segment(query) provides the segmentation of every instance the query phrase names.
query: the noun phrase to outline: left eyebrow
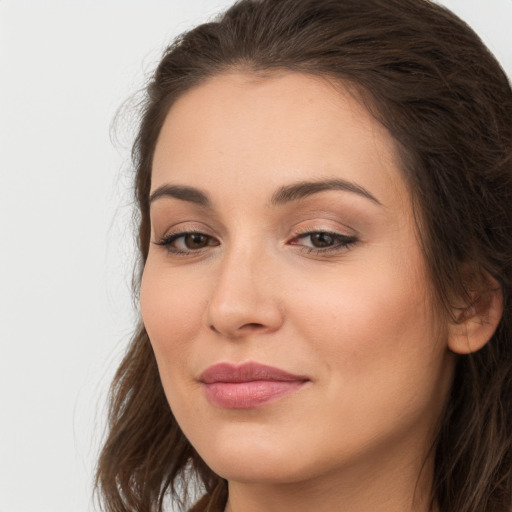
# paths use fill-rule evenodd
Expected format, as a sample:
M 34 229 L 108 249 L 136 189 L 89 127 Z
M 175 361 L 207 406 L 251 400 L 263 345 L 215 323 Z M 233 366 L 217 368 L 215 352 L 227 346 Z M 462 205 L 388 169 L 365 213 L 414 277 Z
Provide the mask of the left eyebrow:
M 367 190 L 363 187 L 355 183 L 340 179 L 330 179 L 319 181 L 304 181 L 280 187 L 272 196 L 271 200 L 271 204 L 276 205 L 281 205 L 289 202 L 294 201 L 325 191 L 334 190 L 341 190 L 357 194 L 370 200 L 378 205 L 382 206 L 381 202 Z

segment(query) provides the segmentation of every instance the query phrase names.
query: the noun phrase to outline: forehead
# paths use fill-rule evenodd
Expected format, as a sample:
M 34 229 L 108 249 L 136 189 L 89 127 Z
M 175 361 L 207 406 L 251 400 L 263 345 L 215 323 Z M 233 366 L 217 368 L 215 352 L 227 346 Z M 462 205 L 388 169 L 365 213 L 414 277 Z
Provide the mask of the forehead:
M 158 139 L 153 162 L 152 190 L 170 181 L 205 188 L 218 189 L 223 186 L 243 193 L 243 185 L 249 183 L 251 193 L 268 194 L 270 190 L 291 181 L 333 178 L 339 178 L 356 182 L 381 198 L 383 204 L 396 202 L 397 197 L 408 196 L 399 166 L 395 142 L 382 125 L 376 121 L 354 94 L 340 84 L 334 84 L 326 79 L 298 73 L 281 73 L 263 77 L 245 73 L 228 73 L 211 79 L 181 96 L 169 111 Z

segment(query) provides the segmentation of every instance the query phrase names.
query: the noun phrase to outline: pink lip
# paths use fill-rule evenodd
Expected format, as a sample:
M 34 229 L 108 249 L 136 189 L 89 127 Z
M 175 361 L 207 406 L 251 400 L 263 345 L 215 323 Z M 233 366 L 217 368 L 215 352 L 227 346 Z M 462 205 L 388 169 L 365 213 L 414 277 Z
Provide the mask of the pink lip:
M 235 365 L 228 363 L 220 363 L 207 368 L 199 377 L 199 381 L 203 383 L 207 399 L 214 405 L 225 408 L 250 409 L 274 401 L 296 390 L 311 379 L 301 375 L 295 375 L 274 367 L 251 362 L 240 365 Z

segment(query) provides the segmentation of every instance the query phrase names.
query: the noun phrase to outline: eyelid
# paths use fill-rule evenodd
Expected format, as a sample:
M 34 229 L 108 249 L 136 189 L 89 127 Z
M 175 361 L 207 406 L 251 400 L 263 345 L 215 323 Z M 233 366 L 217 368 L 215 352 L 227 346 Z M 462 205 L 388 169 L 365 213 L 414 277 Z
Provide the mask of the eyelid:
M 201 235 L 213 240 L 217 240 L 214 236 L 208 234 L 201 231 L 188 230 L 182 231 L 174 232 L 164 235 L 154 242 L 157 245 L 166 245 L 166 244 L 188 235 Z M 214 245 L 219 245 L 218 243 Z
M 304 220 L 294 226 L 291 236 L 285 244 L 294 246 L 302 252 L 313 256 L 324 257 L 340 255 L 346 252 L 354 245 L 360 242 L 359 234 L 353 229 L 346 225 L 327 219 L 312 218 Z M 313 235 L 320 234 L 330 235 L 333 239 L 333 244 L 322 246 L 317 246 L 313 245 Z M 306 241 L 309 236 L 311 246 L 301 242 L 302 240 Z
M 183 221 L 172 225 L 163 230 L 154 229 L 154 237 L 160 239 L 168 238 L 176 234 L 183 234 L 192 233 L 203 234 L 215 238 L 219 238 L 213 231 L 210 227 L 200 222 L 194 221 Z M 160 236 L 156 233 L 161 230 L 162 234 Z
M 292 227 L 291 234 L 283 242 L 288 245 L 309 253 L 324 254 L 347 251 L 351 245 L 360 241 L 359 235 L 352 229 L 337 222 L 337 226 L 332 226 L 332 221 L 325 219 L 306 219 Z M 221 245 L 222 241 L 219 236 L 213 233 L 210 227 L 200 222 L 191 222 L 187 221 L 179 223 L 168 228 L 163 234 L 151 242 L 166 249 L 169 253 L 180 256 L 193 255 L 199 255 L 217 246 Z M 208 239 L 203 247 L 190 247 L 186 237 L 193 234 L 202 235 Z M 318 238 L 312 236 L 319 234 L 331 235 L 332 240 L 327 242 L 327 245 L 318 245 Z M 310 244 L 300 242 L 310 236 Z
M 188 230 L 168 234 L 153 242 L 156 245 L 161 247 L 170 255 L 177 257 L 189 257 L 200 256 L 213 247 L 220 245 L 220 242 L 214 237 L 203 232 Z M 206 245 L 196 248 L 186 247 L 185 238 L 190 235 L 195 235 L 193 234 L 205 236 L 208 239 Z M 182 237 L 185 247 L 181 248 L 175 245 Z
M 302 233 L 298 233 L 290 239 L 291 241 L 299 239 L 304 239 L 311 235 L 318 234 L 324 234 L 333 236 L 335 238 L 341 239 L 345 241 L 350 242 L 358 240 L 358 237 L 354 235 L 350 235 L 342 233 L 337 232 L 332 230 L 320 229 L 312 229 L 314 230 L 309 230 Z M 294 245 L 299 245 L 297 244 L 291 244 Z
M 321 257 L 330 257 L 340 255 L 350 250 L 352 246 L 356 245 L 359 241 L 357 237 L 353 236 L 349 236 L 323 231 L 314 231 L 310 233 L 297 236 L 290 241 L 289 244 L 297 247 L 297 249 L 306 254 Z M 305 245 L 294 242 L 298 240 L 303 239 L 318 233 L 327 234 L 333 236 L 333 244 L 319 247 L 312 245 Z
M 200 222 L 190 221 L 183 221 L 171 226 L 164 230 L 162 235 L 157 234 L 158 230 L 154 230 L 152 243 L 157 246 L 161 247 L 171 255 L 179 257 L 194 256 L 199 256 L 209 249 L 220 245 L 219 237 L 215 235 L 210 227 Z M 206 246 L 198 248 L 179 248 L 174 245 L 179 239 L 188 235 L 194 235 L 194 234 L 206 236 L 209 240 Z
M 338 221 L 324 218 L 310 218 L 297 223 L 293 226 L 292 230 L 293 236 L 299 236 L 303 234 L 317 233 L 320 232 L 329 233 L 347 237 L 355 237 L 359 238 L 359 233 L 351 227 Z

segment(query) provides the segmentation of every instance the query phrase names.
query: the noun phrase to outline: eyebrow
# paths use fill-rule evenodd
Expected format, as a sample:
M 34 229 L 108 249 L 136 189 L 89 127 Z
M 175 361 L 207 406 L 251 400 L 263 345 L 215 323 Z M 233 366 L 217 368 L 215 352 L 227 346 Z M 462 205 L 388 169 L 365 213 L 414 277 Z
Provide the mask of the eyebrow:
M 207 195 L 203 192 L 196 188 L 187 186 L 175 185 L 166 184 L 157 188 L 150 196 L 149 201 L 151 203 L 163 197 L 169 197 L 185 201 L 194 203 L 198 205 L 208 207 L 212 205 Z
M 382 206 L 381 202 L 367 190 L 363 187 L 355 183 L 340 179 L 329 179 L 320 181 L 304 181 L 280 187 L 272 196 L 271 201 L 271 205 L 280 205 L 295 201 L 321 192 L 333 190 L 340 190 L 354 193 L 368 199 L 377 204 Z M 206 193 L 194 187 L 166 184 L 157 188 L 150 196 L 149 201 L 151 203 L 163 197 L 169 197 L 207 207 L 211 207 L 211 202 Z
M 379 200 L 363 187 L 355 183 L 341 179 L 329 179 L 320 181 L 305 181 L 281 187 L 273 194 L 271 201 L 272 205 L 279 205 L 307 197 L 323 191 L 340 190 L 357 194 L 370 200 L 381 206 L 383 205 Z

